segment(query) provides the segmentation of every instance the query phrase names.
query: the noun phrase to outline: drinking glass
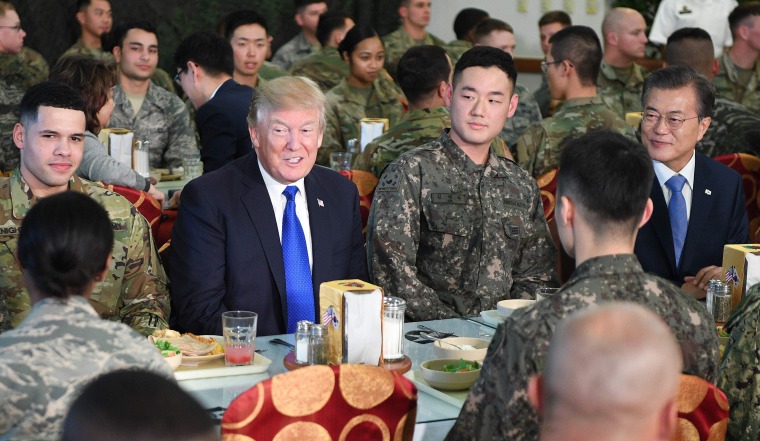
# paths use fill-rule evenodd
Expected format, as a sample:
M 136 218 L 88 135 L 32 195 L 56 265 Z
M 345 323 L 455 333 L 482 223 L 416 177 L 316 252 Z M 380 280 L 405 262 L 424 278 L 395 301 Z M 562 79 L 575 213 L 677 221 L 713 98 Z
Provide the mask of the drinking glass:
M 253 362 L 255 347 L 255 339 L 257 327 L 257 314 L 249 311 L 227 311 L 222 314 L 223 335 L 224 339 L 225 361 L 225 366 L 238 366 L 251 365 Z
M 544 288 L 540 288 L 536 289 L 535 294 L 536 301 L 539 301 L 543 299 L 551 297 L 559 291 L 559 288 L 552 288 L 542 287 Z
M 351 152 L 332 152 L 330 155 L 330 168 L 334 170 L 339 172 L 344 171 L 350 171 L 352 163 L 352 156 L 353 156 Z

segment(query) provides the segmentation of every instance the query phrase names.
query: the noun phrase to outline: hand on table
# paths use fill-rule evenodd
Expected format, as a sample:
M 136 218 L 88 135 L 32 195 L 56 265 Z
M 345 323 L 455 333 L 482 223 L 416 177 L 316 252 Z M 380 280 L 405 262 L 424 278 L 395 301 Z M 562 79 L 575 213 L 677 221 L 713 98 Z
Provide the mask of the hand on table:
M 147 192 L 148 194 L 158 201 L 162 207 L 165 200 L 165 194 L 159 190 L 152 184 L 151 184 Z
M 722 271 L 722 267 L 712 265 L 699 270 L 695 276 L 686 276 L 684 279 L 684 283 L 681 288 L 693 296 L 697 299 L 704 299 L 706 296 L 707 283 L 712 279 L 720 279 Z

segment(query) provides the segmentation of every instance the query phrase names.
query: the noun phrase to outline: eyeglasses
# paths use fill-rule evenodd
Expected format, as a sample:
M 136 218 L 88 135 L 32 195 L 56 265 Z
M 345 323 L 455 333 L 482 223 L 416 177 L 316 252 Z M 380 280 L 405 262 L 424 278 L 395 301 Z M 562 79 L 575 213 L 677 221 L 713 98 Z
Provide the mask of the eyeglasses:
M 184 71 L 183 70 L 179 70 L 174 77 L 173 80 L 177 85 L 181 86 L 180 74 Z
M 678 130 L 683 126 L 684 122 L 688 120 L 700 118 L 700 116 L 698 116 L 687 118 L 681 118 L 671 115 L 667 116 L 663 116 L 658 114 L 654 112 L 642 112 L 642 125 L 645 126 L 651 127 L 659 125 L 661 119 L 664 119 L 667 126 L 672 130 Z
M 8 28 L 14 30 L 15 32 L 19 32 L 22 28 L 21 24 L 18 24 L 13 26 L 5 25 L 0 25 L 0 28 Z
M 548 67 L 549 65 L 561 63 L 566 60 L 552 61 L 554 62 L 548 62 L 544 60 L 540 62 L 541 71 L 545 74 L 547 73 Z

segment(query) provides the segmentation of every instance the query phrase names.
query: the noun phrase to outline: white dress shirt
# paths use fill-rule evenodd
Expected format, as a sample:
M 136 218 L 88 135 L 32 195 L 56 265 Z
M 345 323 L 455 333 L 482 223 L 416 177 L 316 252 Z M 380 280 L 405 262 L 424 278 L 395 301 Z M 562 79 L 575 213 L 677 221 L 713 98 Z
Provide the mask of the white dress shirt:
M 263 167 L 259 159 L 258 164 L 271 201 L 274 212 L 278 230 L 282 242 L 282 229 L 284 210 L 288 199 L 282 194 L 287 186 L 276 181 Z M 303 178 L 289 185 L 297 186 L 299 190 L 295 195 L 296 213 L 303 230 L 305 238 L 308 253 L 310 268 L 313 267 L 313 258 L 308 206 L 306 201 L 304 180 Z
M 695 163 L 695 153 L 693 152 L 689 161 L 680 172 L 673 171 L 664 164 L 658 161 L 653 161 L 654 166 L 654 170 L 661 188 L 667 204 L 669 204 L 672 193 L 665 183 L 674 175 L 679 174 L 684 177 L 687 181 L 682 190 L 687 212 L 687 219 L 690 219 L 691 205 L 694 185 Z

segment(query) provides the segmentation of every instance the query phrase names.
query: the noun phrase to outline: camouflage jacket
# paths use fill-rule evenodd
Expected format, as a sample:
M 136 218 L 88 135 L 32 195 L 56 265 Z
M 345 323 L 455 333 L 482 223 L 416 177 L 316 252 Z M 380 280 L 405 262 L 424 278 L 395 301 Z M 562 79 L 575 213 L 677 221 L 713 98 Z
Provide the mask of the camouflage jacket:
M 268 61 L 265 61 L 260 68 L 258 72 L 260 79 L 266 80 L 270 80 L 279 77 L 288 75 L 287 71 L 278 65 Z
M 514 157 L 516 157 L 516 150 L 517 140 L 531 124 L 538 122 L 542 120 L 541 112 L 538 104 L 525 86 L 516 82 L 514 93 L 519 96 L 518 104 L 514 115 L 506 120 L 505 124 L 499 136 L 506 144 L 510 149 Z
M 733 101 L 723 98 L 716 98 L 711 122 L 707 131 L 701 140 L 697 142 L 696 147 L 697 151 L 711 157 L 734 153 L 745 153 L 760 156 L 760 116 L 750 111 L 745 107 Z
M 615 70 L 603 60 L 597 82 L 598 89 L 597 94 L 602 98 L 609 108 L 615 112 L 624 120 L 627 112 L 642 112 L 641 98 L 644 80 L 650 71 L 635 63 L 632 66 L 632 71 L 629 78 L 625 81 L 618 79 Z
M 479 378 L 471 390 L 456 423 L 448 435 L 446 440 L 495 440 L 538 441 L 539 427 L 537 416 L 526 395 L 529 377 L 543 371 L 543 364 L 553 332 L 560 321 L 572 313 L 592 305 L 612 301 L 625 301 L 637 303 L 649 308 L 669 324 L 681 346 L 684 357 L 684 372 L 715 382 L 718 370 L 718 341 L 712 319 L 703 305 L 665 279 L 645 273 L 633 253 L 592 258 L 580 264 L 567 282 L 556 295 L 516 312 L 497 328 L 490 345 Z
M 123 324 L 101 320 L 85 299 L 79 296 L 73 296 L 66 300 L 47 298 L 36 303 L 25 320 L 15 329 L 0 335 L 0 439 L 60 439 L 65 417 L 72 402 L 87 384 L 99 375 L 122 369 L 145 369 L 169 379 L 174 378 L 171 370 L 153 345 Z
M 41 54 L 27 47 L 23 47 L 18 54 L 13 54 L 0 52 L 0 81 L 7 85 L 12 85 L 25 91 L 32 86 L 47 80 L 49 75 L 49 66 Z
M 290 67 L 290 75 L 303 76 L 312 79 L 319 85 L 323 92 L 327 92 L 336 86 L 343 79 L 349 76 L 349 67 L 341 57 L 336 48 L 332 47 L 322 47 L 318 51 L 307 56 L 297 61 Z
M 273 63 L 287 70 L 298 60 L 314 52 L 319 49 L 320 45 L 312 45 L 305 37 L 301 31 L 296 36 L 279 48 L 272 59 L 272 63 Z
M 147 335 L 154 330 L 167 327 L 170 308 L 170 300 L 167 288 L 167 278 L 158 256 L 150 228 L 146 220 L 129 201 L 117 194 L 107 190 L 99 184 L 86 181 L 74 176 L 69 183 L 70 190 L 87 194 L 102 205 L 108 212 L 114 228 L 115 237 L 111 264 L 104 281 L 96 286 L 89 301 L 102 318 L 114 321 L 120 321 Z M 13 327 L 17 326 L 32 307 L 22 273 L 14 257 L 17 246 L 18 230 L 24 217 L 36 200 L 17 168 L 10 177 L 0 179 L 0 240 L 4 245 L 0 250 L 0 292 L 4 297 L 9 310 Z
M 161 168 L 181 166 L 182 158 L 188 156 L 199 157 L 199 150 L 197 145 L 193 127 L 186 106 L 179 97 L 151 83 L 137 115 L 120 85 L 114 86 L 114 97 L 115 107 L 109 125 L 113 128 L 126 128 L 134 131 L 136 140 L 150 140 L 150 168 Z
M 437 140 L 401 155 L 385 169 L 377 186 L 367 228 L 367 250 L 371 280 L 387 291 L 407 301 L 407 318 L 414 321 L 476 315 L 481 311 L 495 309 L 496 302 L 510 298 L 533 298 L 536 287 L 556 286 L 556 249 L 548 231 L 537 184 L 525 171 L 506 158 L 491 153 L 484 165 L 474 164 L 445 130 Z
M 7 172 L 12 170 L 18 166 L 20 161 L 20 151 L 14 143 L 12 135 L 15 124 L 19 122 L 19 106 L 25 91 L 17 86 L 7 85 L 0 85 L 0 172 Z
M 517 162 L 536 178 L 558 166 L 563 140 L 576 138 L 590 131 L 606 129 L 615 131 L 625 135 L 635 140 L 635 134 L 632 128 L 622 119 L 605 105 L 600 97 L 576 98 L 564 101 L 560 109 L 551 117 L 543 120 L 530 126 L 517 141 Z
M 724 330 L 730 334 L 724 353 L 717 385 L 727 395 L 730 406 L 730 413 L 726 441 L 757 441 L 760 437 L 760 379 L 757 372 L 760 361 L 760 313 L 760 285 L 753 285 L 746 293 L 724 326 Z
M 436 140 L 444 129 L 450 127 L 450 116 L 446 107 L 437 107 L 411 110 L 403 115 L 399 123 L 366 146 L 363 153 L 356 158 L 352 168 L 358 170 L 369 171 L 378 178 L 387 165 L 404 152 Z
M 532 96 L 534 101 L 538 104 L 542 117 L 545 118 L 549 117 L 551 112 L 551 92 L 548 86 L 548 81 L 546 75 L 542 75 L 542 81 L 540 86 L 534 91 Z
M 474 46 L 472 43 L 465 40 L 454 40 L 444 46 L 444 47 L 451 60 L 452 66 L 456 65 L 457 62 L 464 52 L 465 52 Z
M 746 107 L 755 114 L 760 114 L 760 59 L 755 62 L 754 72 L 749 81 L 746 85 L 739 84 L 737 69 L 736 64 L 731 60 L 729 53 L 725 53 L 718 58 L 719 62 L 719 68 L 717 73 L 713 80 L 717 92 L 717 96 L 734 101 Z
M 327 93 L 328 108 L 326 114 L 327 122 L 322 144 L 318 152 L 317 164 L 328 166 L 330 152 L 345 150 L 347 140 L 360 137 L 360 119 L 365 118 L 388 118 L 390 128 L 394 127 L 399 121 L 404 113 L 404 107 L 396 89 L 390 81 L 383 81 L 379 78 L 373 82 L 371 95 L 369 100 L 365 100 L 364 96 L 353 89 L 345 78 Z
M 425 45 L 437 45 L 445 48 L 446 44 L 444 41 L 428 32 L 422 40 L 415 40 L 411 38 L 401 26 L 396 30 L 382 37 L 385 51 L 385 68 L 395 80 L 398 63 L 405 52 L 410 48 L 414 46 Z

